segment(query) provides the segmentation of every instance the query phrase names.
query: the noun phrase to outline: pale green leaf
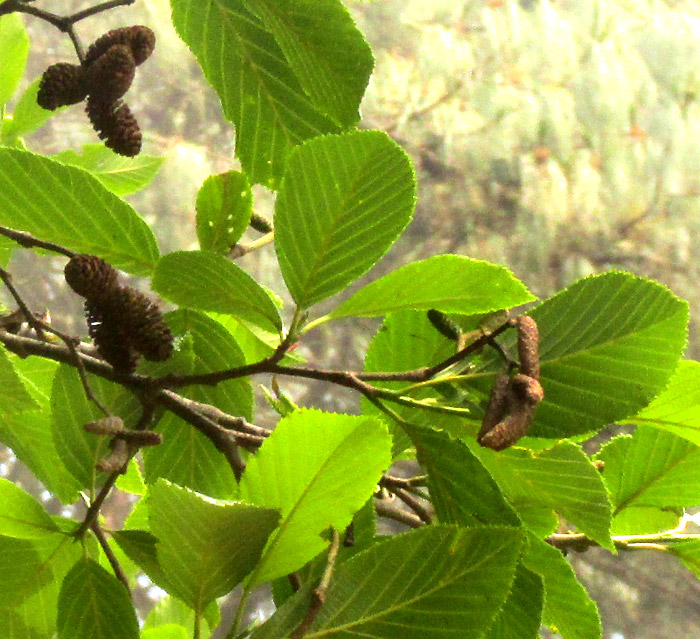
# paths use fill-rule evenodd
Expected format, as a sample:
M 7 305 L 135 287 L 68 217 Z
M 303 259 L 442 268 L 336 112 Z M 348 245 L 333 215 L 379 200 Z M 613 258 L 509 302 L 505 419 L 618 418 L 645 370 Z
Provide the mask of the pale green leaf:
M 361 289 L 331 313 L 331 317 L 383 315 L 400 309 L 427 310 L 433 309 L 448 313 L 471 315 L 481 314 L 520 305 L 535 299 L 523 284 L 516 279 L 508 269 L 498 265 L 457 255 L 440 255 L 406 265 Z
M 299 568 L 322 551 L 329 543 L 320 535 L 330 527 L 342 530 L 350 523 L 353 515 L 373 493 L 381 474 L 390 464 L 391 441 L 382 423 L 374 418 L 325 413 L 315 410 L 302 409 L 283 418 L 255 455 L 249 460 L 240 484 L 240 496 L 243 501 L 279 509 L 282 517 L 279 528 L 272 535 L 261 560 L 250 578 L 252 585 L 290 573 Z
M 0 148 L 0 224 L 31 233 L 40 239 L 55 242 L 77 252 L 98 255 L 116 267 L 137 275 L 150 275 L 159 255 L 155 237 L 145 221 L 125 202 L 109 191 L 93 176 L 85 170 L 64 165 L 54 160 L 19 149 Z
M 622 535 L 652 534 L 674 529 L 679 526 L 683 513 L 683 508 L 652 507 L 644 506 L 627 506 L 616 514 L 613 519 L 610 533 L 614 536 Z
M 217 503 L 188 490 L 161 480 L 150 488 L 147 500 L 151 531 L 158 538 L 157 549 L 158 559 L 164 574 L 172 587 L 172 593 L 179 597 L 195 610 L 201 612 L 210 601 L 229 592 L 253 569 L 271 532 L 277 525 L 279 514 L 276 510 L 242 503 Z
M 458 637 L 468 639 L 482 637 L 508 595 L 513 582 L 523 534 L 518 530 L 504 527 L 462 528 L 442 526 L 431 526 L 391 538 L 357 555 L 337 569 L 323 607 L 305 637 L 309 639 L 331 637 L 380 637 L 384 639 L 440 639 Z
M 186 628 L 193 628 L 195 614 L 193 610 L 183 602 L 175 597 L 169 596 L 159 600 L 147 616 L 143 626 L 143 630 L 154 629 L 160 626 L 174 624 Z M 219 617 L 219 610 L 215 601 L 207 607 L 202 620 L 201 639 L 207 639 L 211 634 L 211 630 L 218 625 Z
M 538 639 L 544 603 L 544 590 L 542 578 L 520 564 L 517 569 L 513 585 L 507 599 L 489 630 L 484 636 L 485 639 Z
M 374 61 L 371 50 L 344 5 L 338 0 L 245 0 L 246 6 L 258 16 L 270 31 L 281 49 L 292 71 L 315 106 L 340 124 L 353 125 L 359 121 L 358 108 L 368 82 Z
M 295 145 L 321 134 L 338 131 L 340 127 L 313 103 L 305 91 L 277 41 L 264 23 L 243 0 L 171 0 L 173 23 L 180 36 L 194 52 L 207 79 L 218 93 L 225 117 L 236 126 L 236 154 L 252 182 L 264 184 L 274 189 L 282 175 L 288 155 Z M 317 11 L 307 2 L 304 7 L 306 14 Z M 328 23 L 328 38 L 336 27 Z M 336 56 L 345 58 L 348 54 L 340 49 Z
M 119 196 L 125 196 L 136 192 L 148 185 L 157 174 L 165 158 L 141 154 L 132 158 L 117 154 L 103 144 L 88 144 L 83 146 L 81 155 L 72 150 L 65 150 L 51 157 L 62 163 L 84 169 L 100 181 L 108 190 Z
M 81 488 L 94 490 L 99 477 L 104 475 L 95 468 L 95 464 L 108 454 L 109 436 L 87 433 L 83 427 L 88 422 L 103 418 L 104 414 L 86 396 L 76 368 L 63 363 L 58 369 L 54 377 L 51 397 L 52 429 L 53 440 L 60 458 L 67 469 L 78 481 Z M 122 419 L 127 428 L 134 425 L 141 413 L 141 405 L 132 393 L 117 384 L 88 374 L 89 383 L 92 391 L 111 412 Z
M 0 65 L 0 109 L 4 106 L 14 93 L 20 80 L 24 73 L 29 51 L 29 38 L 23 22 L 18 13 L 0 16 L 0 61 L 3 61 Z
M 139 464 L 136 458 L 132 458 L 128 465 L 126 473 L 119 476 L 116 483 L 116 487 L 123 491 L 142 496 L 146 491 L 146 487 L 140 468 Z
M 596 457 L 605 463 L 603 477 L 610 493 L 616 514 L 628 507 L 646 506 L 664 508 L 680 508 L 700 505 L 700 448 L 685 439 L 652 427 L 638 427 L 631 437 L 624 436 L 615 438 L 603 447 Z
M 682 361 L 669 383 L 668 387 L 659 394 L 648 406 L 644 408 L 635 416 L 624 421 L 642 425 L 650 425 L 684 438 L 700 446 L 700 363 L 693 361 Z
M 186 628 L 176 624 L 168 624 L 157 627 L 153 627 L 149 629 L 144 629 L 141 634 L 141 639 L 190 639 L 192 633 Z
M 415 177 L 409 160 L 404 151 L 382 131 L 356 131 L 340 135 L 320 137 L 305 143 L 292 154 L 276 203 L 275 218 L 276 249 L 281 269 L 290 292 L 299 306 L 307 307 L 341 290 L 368 270 L 383 256 L 411 220 L 415 203 Z
M 37 97 L 38 89 L 41 78 L 39 77 L 32 82 L 23 93 L 15 105 L 11 118 L 4 123 L 0 140 L 1 144 L 14 145 L 18 137 L 25 136 L 32 133 L 40 128 L 63 108 L 52 111 L 44 109 L 37 104 Z
M 418 460 L 428 476 L 431 498 L 440 522 L 466 526 L 482 524 L 520 525 L 519 518 L 505 499 L 497 484 L 486 469 L 463 442 L 449 438 L 447 434 L 416 426 L 404 426 L 416 447 Z
M 222 453 L 215 448 L 211 441 L 175 414 L 167 412 L 161 419 L 155 429 L 163 435 L 163 444 L 143 451 L 145 479 L 147 483 L 154 483 L 160 476 L 208 495 L 222 498 L 231 497 L 235 484 L 231 469 Z M 193 346 L 193 360 L 191 373 L 207 373 L 244 365 L 244 357 L 231 335 L 219 324 L 204 314 L 193 311 L 179 310 L 165 316 L 174 336 L 189 335 Z M 253 398 L 250 382 L 246 379 L 231 379 L 214 386 L 201 385 L 184 389 L 180 392 L 189 399 L 213 405 L 229 414 L 252 418 Z
M 635 414 L 665 387 L 676 368 L 687 341 L 688 305 L 658 283 L 621 272 L 610 272 L 580 280 L 532 310 L 530 314 L 538 323 L 540 335 L 541 380 L 545 396 L 539 407 L 530 434 L 541 437 L 562 438 L 602 428 L 607 424 Z M 475 370 L 477 374 L 469 384 L 488 392 L 493 382 L 493 372 L 504 367 L 498 355 L 491 355 Z M 515 335 L 509 334 L 501 341 L 510 348 L 514 348 Z M 492 373 L 483 378 L 479 371 Z
M 523 562 L 524 566 L 542 578 L 544 584 L 545 600 L 543 623 L 561 635 L 563 639 L 601 639 L 602 635 L 601 623 L 596 604 L 590 597 L 584 587 L 579 583 L 572 568 L 560 551 L 547 543 L 531 536 Z
M 0 415 L 10 415 L 38 408 L 38 404 L 31 396 L 17 372 L 4 346 L 0 346 Z
M 68 471 L 58 454 L 52 435 L 52 422 L 50 400 L 53 378 L 58 365 L 53 361 L 37 357 L 20 358 L 12 357 L 13 364 L 25 387 L 37 403 L 38 409 L 4 416 L 0 423 L 0 441 L 12 449 L 16 456 L 27 465 L 48 490 L 58 497 L 64 503 L 71 503 L 77 498 L 80 485 Z
M 694 575 L 700 579 L 700 540 L 690 540 L 667 545 L 668 552 L 678 558 L 686 568 L 693 572 Z
M 206 179 L 198 193 L 196 203 L 196 227 L 200 248 L 222 254 L 228 252 L 236 243 L 248 227 L 252 211 L 252 192 L 247 176 L 243 173 L 234 171 L 217 175 L 213 175 Z
M 503 486 L 510 498 L 520 498 L 529 497 L 530 501 L 543 504 L 553 509 L 581 531 L 604 547 L 614 552 L 614 548 L 610 535 L 612 508 L 603 480 L 594 465 L 579 446 L 567 441 L 548 449 L 533 451 L 523 448 L 511 448 L 497 453 L 488 449 L 481 449 L 479 456 L 486 467 Z
M 128 593 L 121 582 L 91 559 L 81 558 L 64 578 L 59 598 L 57 625 L 59 639 L 139 639 L 139 627 L 135 612 Z
M 35 498 L 10 481 L 4 478 L 0 478 L 0 535 L 18 538 L 29 539 L 55 534 L 60 531 L 48 514 Z
M 152 282 L 153 289 L 163 297 L 183 307 L 229 314 L 251 322 L 265 329 L 279 332 L 282 326 L 278 311 L 273 301 L 261 286 L 243 270 L 222 256 L 210 251 L 178 251 L 164 256 L 158 263 Z

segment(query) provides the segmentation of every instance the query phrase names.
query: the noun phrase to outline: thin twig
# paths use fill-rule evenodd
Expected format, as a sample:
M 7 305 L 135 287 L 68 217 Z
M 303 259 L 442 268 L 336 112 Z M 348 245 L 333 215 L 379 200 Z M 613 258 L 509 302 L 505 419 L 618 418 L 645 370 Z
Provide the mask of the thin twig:
M 101 488 L 96 498 L 90 504 L 82 523 L 74 533 L 74 537 L 82 538 L 86 532 L 93 524 L 97 519 L 102 505 L 112 489 L 121 473 L 117 471 L 110 474 Z
M 425 525 L 425 524 L 419 517 L 396 506 L 390 504 L 383 500 L 375 500 L 375 506 L 377 514 L 381 517 L 391 519 L 412 528 L 419 528 Z
M 340 537 L 337 531 L 333 528 L 332 533 L 332 539 L 326 561 L 326 565 L 320 583 L 313 591 L 306 616 L 291 635 L 291 639 L 301 639 L 309 628 L 324 604 L 326 596 L 334 570 L 340 545 Z
M 42 248 L 65 256 L 70 258 L 74 257 L 76 253 L 60 245 L 53 243 L 44 241 L 34 237 L 28 233 L 11 229 L 6 227 L 0 226 L 0 235 L 4 236 L 14 241 L 24 248 Z M 0 5 L 1 10 L 5 5 Z
M 433 520 L 433 516 L 429 509 L 416 497 L 403 488 L 398 486 L 390 481 L 387 481 L 386 476 L 380 479 L 379 485 L 387 489 L 403 502 L 426 524 L 430 524 Z
M 95 520 L 91 525 L 91 529 L 95 535 L 110 564 L 115 575 L 123 584 L 130 594 L 130 589 L 128 579 L 123 570 L 117 558 L 107 540 L 98 522 Z

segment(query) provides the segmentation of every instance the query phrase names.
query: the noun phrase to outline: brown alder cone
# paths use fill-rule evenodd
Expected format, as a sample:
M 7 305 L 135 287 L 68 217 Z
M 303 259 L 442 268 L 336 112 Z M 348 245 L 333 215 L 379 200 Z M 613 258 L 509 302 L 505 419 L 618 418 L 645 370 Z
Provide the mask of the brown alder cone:
M 129 89 L 135 76 L 135 62 L 129 47 L 125 45 L 114 45 L 88 67 L 85 73 L 85 83 L 91 100 L 98 100 L 109 106 L 123 96 Z
M 138 123 L 127 105 L 120 101 L 110 104 L 92 96 L 88 96 L 86 111 L 91 122 L 100 139 L 104 140 L 107 147 L 113 149 L 116 153 L 128 157 L 137 156 L 141 149 L 142 137 Z
M 133 373 L 138 363 L 138 356 L 128 340 L 127 335 L 117 316 L 111 312 L 105 313 L 100 301 L 87 299 L 85 303 L 85 310 L 89 334 L 102 357 L 117 371 L 127 374 Z
M 40 107 L 49 110 L 54 110 L 60 107 L 79 103 L 84 100 L 87 94 L 84 69 L 81 65 L 66 63 L 58 63 L 48 67 L 44 72 L 40 81 L 37 97 L 37 102 Z
M 129 47 L 136 65 L 140 65 L 150 56 L 154 49 L 155 45 L 155 34 L 151 29 L 145 26 L 135 25 L 135 26 L 119 28 L 108 32 L 96 40 L 88 49 L 85 58 L 85 65 L 91 65 L 111 47 L 115 45 L 125 45 Z
M 78 254 L 70 259 L 64 270 L 64 275 L 67 283 L 77 294 L 87 298 L 98 298 L 118 287 L 118 273 L 111 265 L 101 258 L 92 255 Z

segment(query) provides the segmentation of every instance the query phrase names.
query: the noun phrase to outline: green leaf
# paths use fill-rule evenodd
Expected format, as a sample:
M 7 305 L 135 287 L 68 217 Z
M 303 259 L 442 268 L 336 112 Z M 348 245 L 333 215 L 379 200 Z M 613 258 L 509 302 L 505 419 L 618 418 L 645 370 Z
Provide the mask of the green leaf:
M 94 465 L 108 453 L 109 437 L 85 432 L 84 424 L 105 417 L 95 404 L 86 398 L 78 373 L 75 368 L 66 364 L 61 364 L 54 377 L 51 400 L 53 440 L 59 455 L 68 471 L 77 479 L 81 488 L 94 489 L 101 474 Z M 123 420 L 126 427 L 132 427 L 141 413 L 141 405 L 132 393 L 117 384 L 89 374 L 88 379 L 92 391 L 109 410 Z
M 116 267 L 137 275 L 149 275 L 154 267 L 159 255 L 155 237 L 145 221 L 125 202 L 106 189 L 98 180 L 86 171 L 64 165 L 54 160 L 19 149 L 0 148 L 0 224 L 31 233 L 40 239 L 57 243 L 77 252 L 99 255 Z
M 581 531 L 604 547 L 614 552 L 614 546 L 610 537 L 612 510 L 604 482 L 596 468 L 579 446 L 569 442 L 564 442 L 548 449 L 536 451 L 521 448 L 511 448 L 498 453 L 485 448 L 478 455 L 497 481 L 504 481 L 504 488 L 511 498 L 529 496 L 530 500 L 549 506 Z
M 9 146 L 15 144 L 18 138 L 32 133 L 40 128 L 57 113 L 63 110 L 63 108 L 53 111 L 44 109 L 37 104 L 37 94 L 41 76 L 32 82 L 23 93 L 15 105 L 11 119 L 6 121 L 3 127 L 0 142 Z
M 441 522 L 466 526 L 478 524 L 495 524 L 519 526 L 521 521 L 505 499 L 500 489 L 487 470 L 462 441 L 451 439 L 447 434 L 416 426 L 404 426 L 414 443 L 421 466 L 428 474 L 430 492 L 437 516 Z
M 660 284 L 625 273 L 611 272 L 580 280 L 534 309 L 530 314 L 537 321 L 541 338 L 540 346 L 541 380 L 545 396 L 538 409 L 530 435 L 559 439 L 599 429 L 607 424 L 635 414 L 664 388 L 675 370 L 686 344 L 688 315 L 687 303 L 681 300 Z M 493 376 L 481 377 L 477 374 L 470 384 L 488 393 L 493 382 Z M 490 355 L 481 367 L 490 373 L 503 367 L 498 355 Z M 502 340 L 507 347 L 514 348 L 515 335 L 511 334 Z
M 283 53 L 292 71 L 315 106 L 341 125 L 355 125 L 359 120 L 358 108 L 371 74 L 374 62 L 371 50 L 344 5 L 339 0 L 285 0 L 272 2 L 268 0 L 245 0 L 246 6 L 259 17 L 272 34 Z
M 617 437 L 604 446 L 596 457 L 605 463 L 603 477 L 610 493 L 616 514 L 629 507 L 646 506 L 664 508 L 678 508 L 696 506 L 700 501 L 700 448 L 685 439 L 651 427 L 639 427 L 632 436 Z
M 147 616 L 143 626 L 143 630 L 155 629 L 160 626 L 175 624 L 187 628 L 193 628 L 195 614 L 193 610 L 182 601 L 169 595 L 159 600 Z M 211 630 L 218 625 L 218 607 L 214 601 L 206 610 L 202 622 L 202 639 L 207 639 L 211 634 Z
M 214 446 L 211 441 L 173 413 L 167 412 L 160 420 L 156 429 L 165 439 L 161 445 L 143 451 L 144 473 L 147 483 L 153 483 L 160 477 L 215 497 L 223 498 L 232 496 L 235 486 L 231 469 L 223 455 Z M 222 326 L 204 314 L 193 311 L 179 310 L 165 316 L 173 335 L 189 335 L 192 340 L 194 356 L 191 373 L 207 373 L 244 365 L 244 358 L 234 339 Z M 182 394 L 189 399 L 213 405 L 227 413 L 252 418 L 253 394 L 250 382 L 246 379 L 233 379 L 222 382 L 215 386 L 199 386 L 183 389 Z
M 0 610 L 14 608 L 20 605 L 25 598 L 35 593 L 49 583 L 52 578 L 51 572 L 42 567 L 42 559 L 36 547 L 31 540 L 0 536 L 0 573 L 3 577 L 0 581 Z
M 558 633 L 565 639 L 600 639 L 602 635 L 601 623 L 596 604 L 590 597 L 584 587 L 579 583 L 573 570 L 560 551 L 547 543 L 532 536 L 522 563 L 525 567 L 543 578 L 545 592 L 544 623 L 554 631 Z
M 696 577 L 700 578 L 700 540 L 692 540 L 669 544 L 665 549 L 680 560 L 686 568 L 690 570 Z
M 317 584 L 317 580 L 306 579 L 302 583 L 301 588 L 291 595 L 281 606 L 277 606 L 275 613 L 261 625 L 252 632 L 249 639 L 279 639 L 286 638 L 297 628 L 308 612 L 312 593 Z
M 431 526 L 391 538 L 354 557 L 337 569 L 324 605 L 305 637 L 309 639 L 327 637 L 349 636 L 381 637 L 385 639 L 439 639 L 458 636 L 467 639 L 481 637 L 508 596 L 514 576 L 522 539 L 520 530 L 505 527 L 463 528 L 440 526 Z
M 0 440 L 13 450 L 18 459 L 25 463 L 50 492 L 57 496 L 64 503 L 71 503 L 77 498 L 80 485 L 68 471 L 60 458 L 53 440 L 50 401 L 51 389 L 54 375 L 58 365 L 52 361 L 37 357 L 20 358 L 12 357 L 15 369 L 39 407 L 38 409 L 4 416 L 0 423 Z
M 57 626 L 59 639 L 139 639 L 139 627 L 135 612 L 128 593 L 121 582 L 91 559 L 81 558 L 65 577 L 59 597 Z
M 170 591 L 173 587 L 167 578 L 159 561 L 157 552 L 158 538 L 147 530 L 127 529 L 114 531 L 112 537 L 121 551 L 149 577 L 152 582 L 164 590 Z M 147 510 L 144 506 L 144 513 L 148 516 Z
M 103 144 L 88 144 L 83 146 L 81 155 L 72 150 L 66 150 L 51 157 L 64 164 L 84 169 L 96 178 L 110 191 L 119 196 L 125 196 L 136 192 L 148 185 L 157 174 L 165 158 L 140 154 L 136 157 L 130 158 L 115 153 Z
M 519 564 L 517 569 L 514 583 L 506 601 L 488 632 L 484 635 L 485 639 L 538 639 L 544 603 L 544 593 L 543 580 L 536 574 Z
M 624 421 L 642 425 L 650 425 L 686 439 L 700 446 L 700 363 L 693 361 L 681 361 L 667 388 L 663 391 L 634 417 Z
M 190 632 L 185 627 L 174 624 L 167 624 L 161 626 L 143 630 L 141 634 L 141 639 L 189 639 L 191 636 Z
M 183 307 L 229 314 L 251 322 L 267 330 L 281 331 L 282 325 L 277 308 L 271 298 L 259 284 L 240 268 L 222 256 L 210 251 L 178 251 L 164 256 L 158 263 L 152 282 L 153 289 L 163 297 Z
M 302 409 L 280 420 L 275 429 L 248 463 L 240 484 L 240 496 L 243 501 L 280 509 L 282 518 L 278 530 L 273 534 L 259 563 L 250 579 L 252 585 L 285 575 L 299 568 L 322 551 L 329 543 L 320 535 L 331 526 L 342 531 L 374 491 L 381 474 L 390 464 L 391 441 L 382 423 L 378 419 L 346 415 L 323 413 L 319 411 Z
M 622 535 L 652 534 L 674 529 L 678 527 L 683 514 L 683 508 L 670 508 L 640 507 L 628 506 L 616 514 L 613 519 L 611 529 L 611 535 L 615 536 Z
M 250 184 L 246 175 L 236 170 L 217 175 L 213 175 L 206 179 L 198 193 L 196 203 L 196 224 L 197 234 L 201 248 L 224 254 L 232 248 L 248 227 L 252 211 L 252 193 Z
M 147 500 L 151 530 L 158 539 L 157 550 L 159 562 L 165 575 L 172 587 L 172 592 L 200 613 L 210 601 L 227 593 L 235 587 L 255 566 L 270 534 L 277 524 L 280 515 L 276 510 L 240 503 L 216 503 L 188 490 L 161 480 L 150 488 Z
M 292 155 L 276 201 L 275 220 L 276 249 L 283 276 L 296 303 L 305 308 L 341 290 L 368 270 L 383 256 L 410 221 L 415 203 L 415 176 L 409 160 L 404 151 L 382 131 L 356 131 L 340 135 L 320 137 L 303 144 Z
M 11 537 L 27 539 L 55 534 L 60 531 L 48 514 L 35 498 L 5 478 L 0 478 L 0 534 Z
M 26 388 L 23 382 L 15 369 L 13 362 L 8 355 L 4 346 L 0 346 L 0 390 L 0 415 L 13 414 L 38 408 L 38 405 Z
M 4 106 L 14 93 L 24 73 L 29 51 L 29 38 L 22 19 L 16 14 L 11 14 L 0 17 L 0 59 L 2 63 L 0 67 L 0 109 Z
M 236 127 L 236 154 L 253 183 L 260 183 L 274 189 L 282 175 L 288 155 L 295 146 L 305 140 L 326 133 L 339 131 L 340 127 L 310 99 L 269 27 L 253 12 L 257 7 L 241 0 L 171 0 L 173 23 L 180 36 L 194 52 L 207 79 L 219 95 L 224 114 Z M 306 1 L 299 16 L 302 20 L 315 22 L 319 9 Z M 337 29 L 335 24 L 325 24 L 328 42 L 338 42 L 331 34 Z M 338 48 L 334 57 L 350 60 L 350 53 Z
M 376 316 L 402 309 L 425 310 L 435 309 L 447 313 L 474 315 L 517 306 L 535 299 L 521 282 L 514 277 L 508 269 L 494 264 L 457 255 L 440 255 L 406 265 L 359 290 L 330 314 L 334 318 L 349 316 Z
M 116 483 L 116 487 L 123 491 L 142 496 L 146 491 L 146 486 L 138 462 L 136 458 L 132 458 L 128 465 L 126 473 L 119 476 Z

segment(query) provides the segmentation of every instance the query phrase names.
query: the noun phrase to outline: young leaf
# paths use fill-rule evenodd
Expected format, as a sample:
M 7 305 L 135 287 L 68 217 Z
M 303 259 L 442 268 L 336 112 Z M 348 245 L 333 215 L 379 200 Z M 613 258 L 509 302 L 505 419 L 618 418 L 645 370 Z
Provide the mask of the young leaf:
M 319 411 L 302 409 L 280 420 L 275 429 L 248 463 L 240 484 L 240 496 L 243 501 L 280 509 L 282 518 L 279 527 L 272 536 L 260 561 L 250 578 L 252 586 L 295 571 L 323 550 L 328 542 L 319 535 L 330 527 L 342 530 L 372 494 L 383 470 L 389 467 L 391 442 L 383 424 L 378 419 L 346 415 L 323 413 Z
M 29 51 L 29 38 L 23 22 L 18 14 L 11 14 L 0 17 L 0 59 L 2 63 L 0 67 L 0 109 L 6 104 L 15 91 L 24 73 Z
M 38 404 L 31 396 L 15 369 L 13 362 L 8 355 L 4 346 L 0 346 L 0 415 L 13 414 L 38 408 Z
M 601 623 L 596 604 L 590 597 L 584 587 L 579 583 L 573 570 L 560 551 L 543 541 L 530 536 L 528 547 L 523 560 L 523 566 L 542 577 L 544 583 L 545 601 L 543 622 L 566 639 L 600 639 L 602 635 Z
M 687 439 L 696 445 L 700 445 L 700 363 L 693 361 L 681 361 L 667 388 L 656 397 L 648 406 L 644 408 L 634 417 L 624 420 L 639 425 L 650 425 Z
M 374 62 L 370 48 L 355 25 L 348 11 L 339 0 L 288 0 L 272 3 L 267 0 L 248 0 L 246 4 L 251 11 L 261 18 L 266 28 L 269 29 L 286 58 L 287 62 L 306 93 L 317 108 L 343 126 L 351 126 L 359 121 L 358 108 L 368 82 Z
M 696 506 L 700 501 L 700 448 L 681 437 L 646 426 L 640 426 L 631 437 L 617 437 L 604 446 L 596 457 L 605 463 L 603 478 L 610 492 L 615 515 L 629 507 L 646 506 L 668 508 L 678 508 Z
M 485 449 L 480 450 L 479 457 L 498 482 L 504 477 L 507 483 L 502 487 L 507 490 L 507 484 L 516 487 L 516 496 L 529 495 L 531 500 L 539 502 L 550 507 L 600 545 L 614 552 L 614 548 L 610 535 L 612 509 L 603 479 L 592 463 L 579 446 L 567 441 L 550 448 L 540 451 L 532 451 L 522 448 L 512 448 L 498 453 Z
M 147 616 L 143 626 L 143 631 L 154 629 L 173 624 L 184 628 L 193 629 L 195 612 L 183 602 L 175 597 L 169 596 L 159 600 Z M 205 611 L 202 621 L 202 639 L 207 639 L 211 634 L 211 630 L 218 625 L 218 607 L 215 601 L 211 603 Z M 188 639 L 192 636 L 190 632 Z
M 196 611 L 201 612 L 210 601 L 229 592 L 253 569 L 271 532 L 277 525 L 279 514 L 276 510 L 240 503 L 216 503 L 184 488 L 160 480 L 150 488 L 147 500 L 151 530 L 158 539 L 157 547 L 158 559 L 165 576 L 172 587 L 172 593 L 182 599 Z
M 225 498 L 232 496 L 235 484 L 231 470 L 225 458 L 206 437 L 171 412 L 167 412 L 158 423 L 157 429 L 164 437 L 163 444 L 143 451 L 145 480 L 151 484 L 161 477 L 214 497 Z M 243 355 L 231 335 L 219 324 L 205 315 L 196 311 L 180 310 L 167 315 L 166 319 L 174 335 L 189 335 L 193 345 L 194 358 L 191 373 L 206 373 L 244 365 Z M 185 389 L 183 394 L 193 400 L 213 405 L 232 415 L 239 415 L 250 419 L 253 406 L 253 392 L 248 379 L 234 379 L 225 381 L 215 386 L 198 386 Z
M 77 371 L 71 366 L 62 363 L 54 376 L 51 400 L 53 441 L 64 465 L 77 480 L 82 488 L 93 489 L 100 474 L 94 465 L 108 453 L 109 437 L 86 432 L 83 427 L 86 423 L 105 416 L 93 403 L 87 399 Z M 113 414 L 119 416 L 127 427 L 133 426 L 141 412 L 140 404 L 134 395 L 119 385 L 88 374 L 91 390 Z
M 385 639 L 445 639 L 458 636 L 467 639 L 481 637 L 508 596 L 514 577 L 522 539 L 520 530 L 504 527 L 462 528 L 442 526 L 431 526 L 391 538 L 357 555 L 337 569 L 324 605 L 305 637 L 309 639 L 342 636 L 381 637 Z
M 76 479 L 69 473 L 58 454 L 52 435 L 52 422 L 50 404 L 50 397 L 53 378 L 58 365 L 53 361 L 36 357 L 20 358 L 12 357 L 15 369 L 37 405 L 38 409 L 4 416 L 0 423 L 0 440 L 13 450 L 18 459 L 27 465 L 48 490 L 55 495 L 64 503 L 71 503 L 77 498 L 80 486 Z
M 158 263 L 152 282 L 153 289 L 165 298 L 184 307 L 230 314 L 248 321 L 264 329 L 280 332 L 282 325 L 277 308 L 271 298 L 259 284 L 240 268 L 222 256 L 210 251 L 178 251 L 164 256 Z
M 0 535 L 25 539 L 31 539 L 37 537 L 42 537 L 60 532 L 58 528 L 48 514 L 35 498 L 5 478 L 0 478 Z
M 196 203 L 196 229 L 201 249 L 223 254 L 229 251 L 239 239 L 247 228 L 250 220 L 252 209 L 252 192 L 247 176 L 242 172 L 230 171 L 223 174 L 213 175 L 206 179 L 198 193 Z
M 426 310 L 434 309 L 447 313 L 474 315 L 517 306 L 536 299 L 521 282 L 516 279 L 508 269 L 498 265 L 457 255 L 440 255 L 406 265 L 359 290 L 330 314 L 335 318 L 349 316 L 377 316 L 401 309 Z
M 445 433 L 434 431 L 422 427 L 405 427 L 415 445 L 421 467 L 428 473 L 430 493 L 439 519 L 442 523 L 458 524 L 465 526 L 480 524 L 503 524 L 520 526 L 519 518 L 505 499 L 500 489 L 487 470 L 462 441 L 452 439 Z
M 32 82 L 23 93 L 15 105 L 11 119 L 6 121 L 2 129 L 2 136 L 0 140 L 4 145 L 14 146 L 18 138 L 32 133 L 40 128 L 58 112 L 63 108 L 53 111 L 44 109 L 37 104 L 37 97 L 38 89 L 41 78 L 39 77 Z
M 41 239 L 58 243 L 74 251 L 98 255 L 116 267 L 137 275 L 149 275 L 154 267 L 159 254 L 154 235 L 143 219 L 125 202 L 106 189 L 98 180 L 85 170 L 64 165 L 54 160 L 18 149 L 0 148 L 0 224 L 31 233 Z
M 276 249 L 283 276 L 296 303 L 305 308 L 341 290 L 368 270 L 383 256 L 410 221 L 415 203 L 415 177 L 409 160 L 404 151 L 382 131 L 356 131 L 351 133 L 314 139 L 297 148 L 292 155 L 276 202 L 275 219 Z
M 539 437 L 564 438 L 593 430 L 636 413 L 663 389 L 676 368 L 687 341 L 688 305 L 658 283 L 621 272 L 610 272 L 580 280 L 528 313 L 537 321 L 541 338 L 540 343 L 541 381 L 545 396 L 537 411 L 531 434 Z M 490 355 L 476 372 L 502 370 L 502 363 L 498 355 Z M 489 392 L 494 377 L 476 374 L 469 384 Z M 506 335 L 502 341 L 508 347 L 514 347 L 514 335 Z
M 668 552 L 678 558 L 686 568 L 690 570 L 696 577 L 700 578 L 700 540 L 691 540 L 670 544 L 666 547 Z
M 237 0 L 171 0 L 173 23 L 180 36 L 194 52 L 206 77 L 219 95 L 224 114 L 236 127 L 236 154 L 252 182 L 275 188 L 283 173 L 287 157 L 296 144 L 324 133 L 336 132 L 341 128 L 310 99 L 273 34 L 247 1 Z M 315 4 L 306 2 L 301 20 L 312 20 L 310 12 L 318 14 Z M 340 39 L 332 36 L 337 28 L 334 23 L 326 25 L 326 37 L 337 43 Z M 352 63 L 351 52 L 339 49 L 335 55 Z
M 190 631 L 186 628 L 180 625 L 174 624 L 166 624 L 161 626 L 144 629 L 140 635 L 141 639 L 190 639 L 191 635 Z
M 541 577 L 519 564 L 517 569 L 513 586 L 504 604 L 488 632 L 484 635 L 484 639 L 538 639 L 539 633 L 544 603 L 544 592 L 543 581 Z
M 59 598 L 57 625 L 59 639 L 139 639 L 139 625 L 128 592 L 117 578 L 89 558 L 81 558 L 64 578 Z
M 107 189 L 120 197 L 135 193 L 149 184 L 157 174 L 165 158 L 141 154 L 136 157 L 130 158 L 115 153 L 103 144 L 85 144 L 82 149 L 82 155 L 72 150 L 65 150 L 51 157 L 62 163 L 84 169 L 99 180 Z
M 44 569 L 42 565 L 43 559 L 31 540 L 0 536 L 0 573 L 3 577 L 0 581 L 0 610 L 12 609 L 20 605 L 25 599 L 47 585 L 52 579 L 51 571 Z

